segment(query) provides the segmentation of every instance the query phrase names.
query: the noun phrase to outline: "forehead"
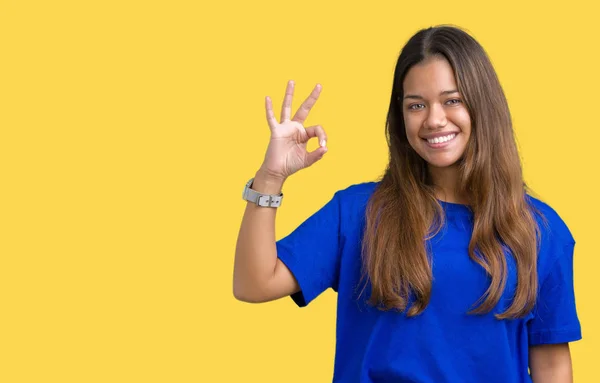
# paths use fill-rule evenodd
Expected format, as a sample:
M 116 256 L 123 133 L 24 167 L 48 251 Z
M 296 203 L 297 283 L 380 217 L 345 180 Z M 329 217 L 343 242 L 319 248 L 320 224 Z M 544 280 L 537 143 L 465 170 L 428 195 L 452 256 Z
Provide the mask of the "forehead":
M 420 63 L 415 65 L 409 69 L 404 79 L 403 88 L 404 93 L 415 93 L 424 95 L 429 94 L 436 95 L 445 90 L 456 89 L 456 79 L 452 67 L 446 59 L 438 56 L 434 56 L 425 60 Z

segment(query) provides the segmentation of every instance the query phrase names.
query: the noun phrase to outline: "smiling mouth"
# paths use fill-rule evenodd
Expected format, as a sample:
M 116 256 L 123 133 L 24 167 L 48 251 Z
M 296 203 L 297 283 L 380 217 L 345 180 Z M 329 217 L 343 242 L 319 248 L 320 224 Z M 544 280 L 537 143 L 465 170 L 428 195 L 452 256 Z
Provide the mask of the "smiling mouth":
M 450 133 L 450 134 L 443 136 L 427 139 L 423 139 L 426 141 L 430 144 L 442 144 L 450 141 L 454 139 L 457 135 L 457 133 Z

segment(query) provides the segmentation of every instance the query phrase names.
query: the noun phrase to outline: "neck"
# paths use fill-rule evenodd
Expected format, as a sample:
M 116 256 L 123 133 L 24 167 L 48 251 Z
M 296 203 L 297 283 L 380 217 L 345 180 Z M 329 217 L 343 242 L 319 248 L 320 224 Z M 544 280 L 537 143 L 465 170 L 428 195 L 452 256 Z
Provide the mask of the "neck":
M 465 195 L 461 195 L 459 192 L 458 182 L 459 178 L 459 170 L 457 165 L 453 165 L 449 167 L 439 168 L 431 166 L 428 167 L 429 173 L 435 187 L 436 198 L 445 202 L 464 204 L 468 204 L 468 200 Z

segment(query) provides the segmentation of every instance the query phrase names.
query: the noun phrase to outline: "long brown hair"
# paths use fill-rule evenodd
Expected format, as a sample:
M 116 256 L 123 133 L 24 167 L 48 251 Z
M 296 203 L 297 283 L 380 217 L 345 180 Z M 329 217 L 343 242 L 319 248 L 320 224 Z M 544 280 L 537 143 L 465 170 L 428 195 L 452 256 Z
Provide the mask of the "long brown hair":
M 363 275 L 371 284 L 370 303 L 384 310 L 395 309 L 406 312 L 408 316 L 419 315 L 428 304 L 431 295 L 432 271 L 426 243 L 444 224 L 443 209 L 436 198 L 426 163 L 409 144 L 405 130 L 402 106 L 404 78 L 411 67 L 433 56 L 441 56 L 449 62 L 454 72 L 458 88 L 471 117 L 472 131 L 464 154 L 459 163 L 460 180 L 459 193 L 468 197 L 474 220 L 473 231 L 469 246 L 469 256 L 487 272 L 491 284 L 470 313 L 481 314 L 490 312 L 500 300 L 507 281 L 506 249 L 514 257 L 517 269 L 517 287 L 510 306 L 496 317 L 500 319 L 522 317 L 534 307 L 537 291 L 537 248 L 539 232 L 532 207 L 528 201 L 507 101 L 494 69 L 483 47 L 466 32 L 453 26 L 438 26 L 420 30 L 410 39 L 400 53 L 395 70 L 392 93 L 386 124 L 386 136 L 389 149 L 389 163 L 382 178 L 368 203 L 362 252 L 363 256 Z M 407 307 L 410 296 L 414 302 Z

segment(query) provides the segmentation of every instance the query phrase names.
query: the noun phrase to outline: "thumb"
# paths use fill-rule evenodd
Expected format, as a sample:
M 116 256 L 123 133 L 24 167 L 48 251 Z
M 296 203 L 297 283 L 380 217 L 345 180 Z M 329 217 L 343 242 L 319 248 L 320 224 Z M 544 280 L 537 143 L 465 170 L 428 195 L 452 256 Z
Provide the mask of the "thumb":
M 319 146 L 321 147 L 319 147 L 313 151 L 308 153 L 306 157 L 306 167 L 308 167 L 312 165 L 316 162 L 321 159 L 328 150 L 327 147 Z

